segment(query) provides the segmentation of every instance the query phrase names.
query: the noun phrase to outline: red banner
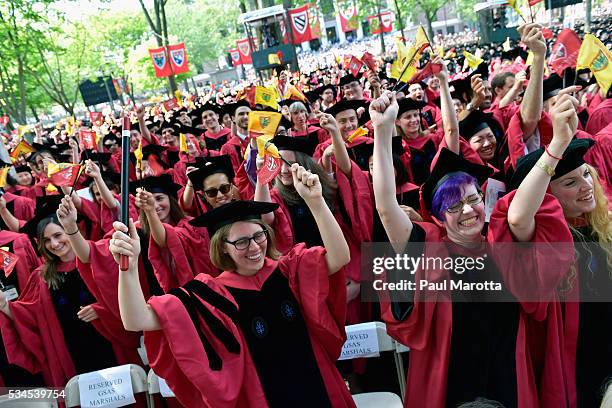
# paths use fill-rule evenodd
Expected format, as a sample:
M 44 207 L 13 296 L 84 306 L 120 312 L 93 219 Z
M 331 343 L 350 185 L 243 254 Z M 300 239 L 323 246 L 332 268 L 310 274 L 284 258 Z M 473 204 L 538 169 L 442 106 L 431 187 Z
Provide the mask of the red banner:
M 354 0 L 339 0 L 337 3 L 341 24 L 341 28 L 343 32 L 353 31 L 357 29 L 359 24 L 357 16 L 357 8 Z
M 387 32 L 391 32 L 393 29 L 392 24 L 393 20 L 393 16 L 391 12 L 387 11 L 382 13 L 379 15 L 368 16 L 368 22 L 370 26 L 370 30 L 371 34 L 378 34 L 382 32 L 386 33 Z M 382 19 L 382 25 L 380 24 Z
M 348 68 L 352 75 L 356 77 L 358 77 L 360 69 L 364 64 L 358 59 L 354 56 L 353 55 L 349 63 Z
M 311 33 L 311 39 L 317 39 L 321 37 L 321 28 L 319 16 L 318 9 L 315 2 L 311 2 L 313 3 L 309 3 L 308 16 L 309 14 L 309 22 Z
M 265 185 L 269 183 L 280 173 L 281 169 L 281 159 L 274 157 L 271 155 L 266 154 L 264 158 L 264 163 L 262 167 L 257 171 L 258 181 L 261 185 Z
M 282 18 L 280 19 L 278 19 L 278 21 L 282 36 L 283 36 L 283 43 L 285 44 L 289 44 L 290 42 L 288 33 L 286 28 L 284 19 Z
M 20 258 L 16 255 L 7 251 L 0 249 L 0 256 L 2 260 L 2 268 L 4 272 L 5 277 L 9 277 L 14 269 L 19 259 Z
M 233 67 L 234 66 L 242 65 L 242 60 L 241 62 L 240 54 L 237 48 L 227 51 L 229 52 Z
M 102 122 L 102 112 L 89 112 L 90 119 L 92 123 L 93 124 L 100 125 Z
M 63 163 L 58 163 L 56 168 L 53 170 L 49 169 L 49 181 L 57 187 L 64 186 L 70 186 L 74 184 L 74 182 L 78 176 L 80 166 L 79 164 Z
M 96 150 L 97 152 L 96 139 L 96 134 L 92 130 L 86 129 L 81 129 L 80 132 L 80 136 L 81 146 L 83 149 L 92 150 Z
M 242 64 L 252 64 L 251 49 L 248 38 L 244 38 L 246 39 L 241 39 L 236 42 Z
M 177 102 L 175 98 L 171 98 L 173 99 L 169 99 L 163 102 L 163 106 L 164 108 L 167 112 L 179 107 Z
M 166 52 L 164 47 L 153 49 L 149 49 L 149 51 L 153 64 L 155 70 L 155 74 L 157 78 L 170 76 L 172 74 L 170 65 L 167 58 Z
M 4 126 L 6 126 L 9 122 L 9 117 L 6 115 L 2 115 L 4 116 L 0 117 L 0 124 Z
M 189 72 L 188 60 L 185 48 L 184 43 L 180 43 L 167 46 L 170 61 L 172 68 L 174 74 L 178 74 L 182 73 Z
M 563 72 L 566 68 L 575 68 L 578 54 L 582 43 L 580 39 L 575 32 L 570 29 L 564 29 L 558 34 L 556 42 L 553 44 L 551 54 L 549 58 L 549 64 L 553 71 L 561 76 Z
M 297 45 L 311 40 L 312 36 L 310 25 L 308 12 L 309 4 L 306 4 L 298 8 L 289 10 L 288 12 L 290 23 L 292 24 L 293 38 L 293 43 Z

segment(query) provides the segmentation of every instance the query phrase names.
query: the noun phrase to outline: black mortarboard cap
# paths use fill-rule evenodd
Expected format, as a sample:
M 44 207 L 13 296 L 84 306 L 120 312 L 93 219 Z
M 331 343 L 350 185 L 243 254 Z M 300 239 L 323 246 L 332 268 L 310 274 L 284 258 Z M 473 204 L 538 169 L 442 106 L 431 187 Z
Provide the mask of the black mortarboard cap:
M 332 106 L 325 111 L 325 113 L 330 114 L 334 117 L 341 112 L 347 110 L 353 110 L 357 111 L 358 108 L 363 107 L 368 114 L 368 103 L 364 100 L 352 100 L 342 99 Z
M 301 152 L 310 156 L 313 155 L 317 145 L 313 140 L 308 137 L 295 137 L 281 136 L 277 135 L 272 139 L 272 143 L 280 150 L 288 150 Z
M 215 104 L 213 104 L 209 102 L 208 102 L 204 104 L 204 105 L 197 109 L 199 112 L 200 116 L 205 111 L 212 111 L 216 113 L 217 115 L 221 115 L 221 107 Z
M 205 226 L 211 238 L 217 230 L 224 226 L 240 221 L 244 221 L 257 219 L 261 219 L 262 215 L 272 212 L 280 206 L 275 203 L 262 202 L 256 201 L 234 201 L 216 208 L 210 210 L 196 218 L 190 221 L 190 224 L 196 226 Z
M 397 102 L 399 107 L 397 116 L 398 118 L 404 113 L 411 110 L 420 110 L 426 106 L 426 103 L 423 101 L 417 101 L 411 98 L 404 98 Z
M 314 90 L 306 92 L 304 94 L 309 102 L 312 103 L 313 103 L 319 99 L 321 98 L 321 96 L 317 90 Z
M 460 136 L 468 140 L 475 134 L 480 131 L 486 128 L 490 128 L 490 122 L 492 118 L 492 114 L 484 113 L 478 110 L 475 110 L 471 112 L 470 111 L 469 115 L 459 122 L 459 132 Z
M 250 105 L 246 100 L 242 99 L 237 102 L 229 104 L 223 105 L 223 111 L 224 113 L 228 113 L 233 118 L 235 115 L 235 111 L 240 107 L 249 107 L 250 109 Z
M 340 77 L 339 86 L 341 87 L 349 84 L 356 81 L 359 82 L 359 78 L 358 78 L 353 75 L 349 73 L 341 78 Z
M 143 188 L 152 193 L 164 193 L 177 199 L 177 191 L 182 187 L 174 182 L 171 175 L 165 173 L 158 176 L 152 176 L 143 178 L 130 183 L 130 189 L 133 194 L 136 194 L 136 188 Z
M 446 148 L 442 148 L 435 165 L 431 172 L 429 177 L 421 187 L 422 195 L 425 201 L 427 209 L 431 211 L 431 204 L 434 194 L 437 189 L 452 173 L 463 172 L 468 174 L 477 179 L 478 182 L 481 186 L 493 172 L 492 168 L 487 166 L 474 163 L 469 161 Z
M 192 183 L 195 190 L 201 190 L 203 187 L 204 180 L 209 176 L 213 174 L 221 173 L 226 175 L 231 183 L 235 175 L 229 155 L 219 155 L 221 156 L 207 157 L 204 161 L 197 163 L 198 169 L 188 174 L 188 176 Z
M 468 102 L 471 92 L 471 85 L 468 80 L 464 79 L 458 79 L 453 81 L 448 84 L 451 88 L 451 97 L 457 99 L 458 99 L 464 103 Z
M 47 195 L 36 198 L 36 205 L 34 217 L 27 221 L 19 231 L 28 235 L 32 238 L 36 238 L 38 224 L 46 218 L 55 215 L 61 201 L 64 196 L 62 195 Z
M 96 152 L 89 150 L 84 150 L 81 154 L 81 158 L 82 160 L 86 160 L 88 159 L 101 164 L 107 164 L 112 156 L 111 153 L 105 152 L 99 153 L 101 152 Z
M 323 86 L 316 89 L 315 91 L 316 91 L 320 94 L 318 95 L 322 95 L 325 90 L 330 89 L 332 90 L 334 97 L 335 98 L 337 94 L 337 87 L 331 84 L 326 84 L 328 85 L 323 85 Z
M 594 139 L 587 138 L 582 139 L 575 139 L 571 141 L 557 165 L 555 169 L 555 175 L 550 179 L 553 180 L 559 178 L 581 166 L 585 162 L 583 157 L 587 152 L 595 143 Z M 540 148 L 518 159 L 515 171 L 510 182 L 509 191 L 517 189 L 521 183 L 537 162 L 544 153 L 544 149 Z
M 543 84 L 543 100 L 546 101 L 552 97 L 557 95 L 563 86 L 563 81 L 561 77 L 555 73 L 552 73 L 548 78 L 544 79 Z
M 20 165 L 22 166 L 15 166 L 15 169 L 16 173 L 27 172 L 31 172 L 31 168 L 29 166 L 25 165 Z M 5 167 L 5 166 L 4 162 L 1 166 L 1 167 Z M 11 165 L 9 164 L 8 164 L 9 166 Z

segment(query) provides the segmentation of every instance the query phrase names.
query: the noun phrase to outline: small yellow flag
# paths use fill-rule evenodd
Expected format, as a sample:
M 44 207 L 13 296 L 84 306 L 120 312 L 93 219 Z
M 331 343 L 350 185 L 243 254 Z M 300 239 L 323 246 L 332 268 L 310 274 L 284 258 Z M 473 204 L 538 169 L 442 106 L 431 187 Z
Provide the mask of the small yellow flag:
M 290 85 L 287 90 L 283 96 L 283 99 L 287 99 L 298 100 L 304 102 L 305 102 L 307 98 L 305 96 L 302 92 L 293 85 Z
M 182 95 L 180 91 L 181 90 L 176 90 L 174 93 L 175 98 L 177 103 L 181 108 L 182 106 Z
M 4 188 L 6 186 L 7 182 L 7 176 L 10 169 L 10 167 L 5 167 L 1 169 L 0 170 L 0 188 Z
M 277 94 L 274 89 L 266 87 L 260 86 L 256 86 L 255 95 L 255 104 L 259 104 L 264 106 L 268 106 L 273 109 L 278 110 L 278 105 Z
M 184 133 L 180 133 L 179 136 L 180 153 L 187 153 L 188 151 L 186 140 L 186 137 Z
M 463 51 L 463 54 L 467 63 L 471 70 L 472 69 L 476 69 L 484 60 L 480 58 L 479 58 L 472 54 L 466 51 Z
M 430 43 L 428 39 L 427 35 L 423 26 L 419 26 L 417 29 L 416 33 L 415 42 L 415 46 L 419 53 L 423 53 L 426 48 L 430 47 Z
M 258 151 L 258 157 L 262 158 L 266 156 L 266 155 L 270 155 L 277 158 L 280 158 L 280 154 L 277 148 L 271 141 L 273 138 L 273 136 L 264 135 L 256 138 L 257 147 Z
M 138 147 L 135 151 L 134 149 L 134 155 L 137 161 L 136 165 L 137 169 L 142 171 L 142 163 L 143 157 L 142 144 L 142 140 L 140 140 Z
M 21 140 L 10 155 L 11 159 L 17 159 L 20 155 L 24 155 L 34 151 L 34 148 L 28 143 L 24 140 Z
M 349 143 L 353 142 L 356 139 L 368 134 L 368 130 L 362 127 L 360 127 L 354 131 L 347 139 L 346 142 Z
M 274 53 L 272 53 L 268 55 L 268 64 L 276 64 L 281 65 L 281 63 L 280 59 L 278 55 Z
M 507 0 L 508 2 L 508 6 L 511 7 L 524 21 L 524 18 L 517 4 L 517 0 Z
M 612 54 L 608 48 L 598 39 L 593 34 L 587 33 L 584 37 L 577 59 L 577 64 L 576 69 L 589 68 L 593 73 L 602 92 L 606 94 L 610 88 L 612 81 Z
M 527 58 L 525 62 L 525 63 L 527 66 L 531 66 L 533 63 L 534 56 L 532 52 L 530 51 L 529 50 Z
M 279 125 L 282 117 L 281 113 L 265 111 L 251 111 L 248 115 L 248 132 L 256 137 L 264 135 L 272 137 L 274 136 Z
M 50 193 L 56 192 L 58 191 L 56 187 L 53 184 L 49 183 L 46 187 L 46 191 Z

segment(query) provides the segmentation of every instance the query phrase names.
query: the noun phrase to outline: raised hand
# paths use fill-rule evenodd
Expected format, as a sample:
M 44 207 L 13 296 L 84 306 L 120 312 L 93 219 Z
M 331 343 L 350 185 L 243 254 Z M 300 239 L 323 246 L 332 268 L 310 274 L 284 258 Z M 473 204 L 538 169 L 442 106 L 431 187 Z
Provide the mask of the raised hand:
M 554 147 L 562 147 L 561 153 L 562 153 L 575 135 L 578 125 L 577 108 L 579 104 L 578 100 L 572 96 L 566 93 L 559 97 L 556 103 L 550 112 L 553 125 L 553 137 L 550 145 L 557 145 Z
M 521 37 L 521 41 L 528 46 L 529 49 L 535 54 L 541 55 L 545 55 L 547 49 L 546 42 L 543 35 L 542 30 L 542 25 L 535 23 L 527 23 L 518 27 L 518 31 Z
M 90 177 L 94 179 L 98 179 L 102 176 L 101 175 L 100 169 L 96 163 L 91 160 L 87 160 L 86 162 L 85 169 L 85 174 Z
M 135 201 L 135 205 L 146 213 L 149 214 L 155 211 L 155 199 L 152 193 L 140 188 L 137 188 L 137 192 Z
M 298 193 L 306 202 L 322 198 L 322 187 L 319 179 L 317 175 L 312 173 L 295 162 L 291 167 L 294 185 L 295 188 Z
M 471 81 L 471 87 L 473 91 L 473 94 L 471 103 L 474 108 L 478 108 L 484 101 L 486 97 L 485 92 L 486 92 L 484 82 L 482 78 L 481 79 L 481 74 L 477 74 L 472 76 Z
M 115 230 L 109 243 L 109 249 L 114 258 L 115 262 L 119 263 L 119 259 L 122 254 L 129 257 L 130 270 L 137 271 L 138 267 L 138 259 L 141 250 L 139 237 L 135 226 L 132 219 L 130 219 L 129 236 L 128 233 L 128 227 L 122 223 L 117 221 L 113 223 L 113 227 Z
M 321 127 L 329 132 L 338 131 L 339 133 L 339 128 L 337 123 L 333 115 L 328 114 L 324 113 L 321 113 L 318 117 L 319 123 Z
M 67 234 L 73 235 L 72 233 L 78 229 L 77 222 L 77 211 L 72 200 L 70 196 L 66 195 L 62 199 L 58 208 L 56 214 L 61 225 Z
M 380 97 L 372 101 L 369 107 L 370 117 L 374 127 L 393 127 L 396 119 L 399 108 L 396 98 L 395 92 L 385 91 Z

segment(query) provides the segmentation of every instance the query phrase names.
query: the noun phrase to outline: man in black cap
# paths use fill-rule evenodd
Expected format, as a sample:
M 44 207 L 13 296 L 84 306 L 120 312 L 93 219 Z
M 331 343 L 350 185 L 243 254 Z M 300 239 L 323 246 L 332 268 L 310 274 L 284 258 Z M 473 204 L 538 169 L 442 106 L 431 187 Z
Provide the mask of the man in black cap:
M 219 151 L 221 148 L 227 141 L 231 133 L 231 129 L 222 127 L 219 122 L 219 118 L 221 114 L 221 109 L 217 106 L 207 102 L 202 108 L 202 112 L 201 116 L 202 122 L 206 130 L 204 134 L 204 140 L 208 149 L 212 150 Z
M 245 151 L 249 144 L 248 123 L 248 116 L 251 111 L 251 108 L 248 102 L 244 100 L 241 100 L 227 107 L 227 112 L 229 112 L 232 118 L 233 123 L 235 126 L 235 133 L 221 148 L 221 154 L 230 156 L 235 173 L 237 172 L 243 160 Z
M 321 111 L 324 111 L 328 109 L 336 103 L 337 91 L 335 85 L 328 84 L 317 89 L 321 96 Z

